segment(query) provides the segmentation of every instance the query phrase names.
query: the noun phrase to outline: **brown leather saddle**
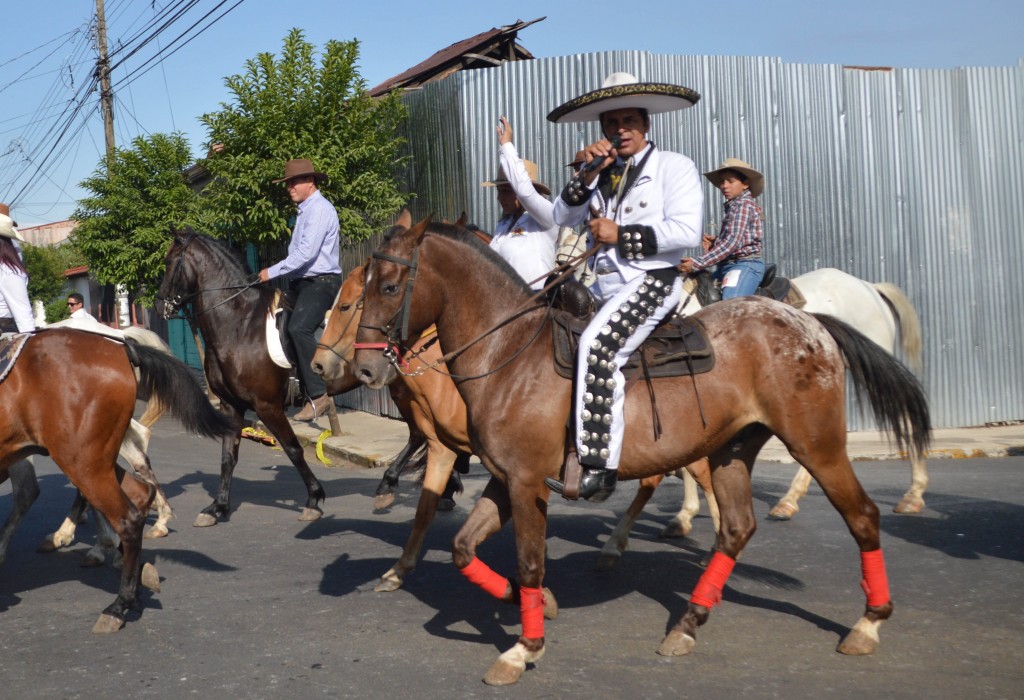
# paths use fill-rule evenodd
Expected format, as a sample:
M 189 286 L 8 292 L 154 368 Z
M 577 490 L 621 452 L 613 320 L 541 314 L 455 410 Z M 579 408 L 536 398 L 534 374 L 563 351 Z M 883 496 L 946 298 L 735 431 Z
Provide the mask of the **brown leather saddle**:
M 715 359 L 713 349 L 707 337 L 706 330 L 699 320 L 689 317 L 672 316 L 657 327 L 621 369 L 627 382 L 637 379 L 685 376 L 708 372 L 714 367 Z M 563 310 L 553 309 L 551 314 L 555 370 L 564 378 L 574 378 L 574 369 L 580 335 L 588 324 L 590 317 L 579 318 Z

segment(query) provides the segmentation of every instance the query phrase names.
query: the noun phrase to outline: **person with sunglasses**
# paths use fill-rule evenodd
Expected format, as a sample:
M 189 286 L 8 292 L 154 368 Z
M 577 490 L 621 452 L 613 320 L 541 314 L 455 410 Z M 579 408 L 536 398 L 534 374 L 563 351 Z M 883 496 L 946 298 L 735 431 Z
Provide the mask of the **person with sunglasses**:
M 98 320 L 84 307 L 84 299 L 83 295 L 77 292 L 73 292 L 68 295 L 67 302 L 68 310 L 72 319 L 77 319 L 94 321 Z

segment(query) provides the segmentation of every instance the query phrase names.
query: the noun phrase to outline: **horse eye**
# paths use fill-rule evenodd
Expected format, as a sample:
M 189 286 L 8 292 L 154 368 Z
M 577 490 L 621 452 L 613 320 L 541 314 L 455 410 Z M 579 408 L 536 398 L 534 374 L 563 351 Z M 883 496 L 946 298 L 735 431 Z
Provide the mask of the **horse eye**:
M 343 304 L 338 307 L 339 311 L 346 312 L 351 309 L 351 304 Z
M 397 284 L 392 283 L 388 283 L 383 286 L 382 292 L 386 295 L 393 295 L 397 294 L 399 288 Z

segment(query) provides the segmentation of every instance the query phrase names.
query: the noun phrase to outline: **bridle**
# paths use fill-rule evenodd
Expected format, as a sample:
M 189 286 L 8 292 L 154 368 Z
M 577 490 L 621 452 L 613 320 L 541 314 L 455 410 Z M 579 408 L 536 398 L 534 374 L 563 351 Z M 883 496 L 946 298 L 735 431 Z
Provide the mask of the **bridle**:
M 387 342 L 373 343 L 354 343 L 354 349 L 378 349 L 383 351 L 384 358 L 405 376 L 417 376 L 429 370 L 440 371 L 436 368 L 448 362 L 488 336 L 524 314 L 544 307 L 549 311 L 554 299 L 539 303 L 550 290 L 569 277 L 578 265 L 596 252 L 601 244 L 597 243 L 587 251 L 558 265 L 550 272 L 532 283 L 556 273 L 556 277 L 507 316 L 468 342 L 415 372 L 404 372 L 403 366 L 408 367 L 410 359 L 417 357 L 433 344 L 434 340 L 428 342 L 415 353 L 409 353 L 400 340 L 408 337 L 409 313 L 419 260 L 419 245 L 414 251 L 411 260 L 377 251 L 372 254 L 373 258 L 387 261 L 410 268 L 403 293 L 402 302 L 395 314 L 382 326 L 360 323 L 358 327 L 378 331 L 387 338 Z M 514 353 L 498 366 L 478 375 L 459 375 L 448 372 L 448 376 L 460 380 L 480 379 L 495 373 L 507 366 L 526 350 L 539 336 L 546 324 L 546 316 L 530 338 Z M 401 325 L 401 335 L 396 335 L 395 331 Z
M 194 292 L 186 294 L 175 294 L 169 297 L 165 297 L 158 294 L 154 298 L 164 303 L 164 317 L 166 321 L 175 318 L 182 318 L 191 321 L 198 316 L 208 312 L 230 301 L 261 282 L 257 275 L 254 279 L 242 285 L 235 285 L 200 289 Z M 185 310 L 188 305 L 203 293 L 215 291 L 237 290 L 237 292 L 198 313 Z M 177 258 L 169 287 L 175 290 L 178 278 L 183 272 L 185 264 L 184 258 L 187 249 L 198 237 L 197 233 L 191 232 L 185 238 L 182 244 Z
M 337 340 L 329 345 L 317 341 L 316 348 L 323 349 L 331 353 L 341 361 L 348 361 L 335 349 L 343 340 L 354 319 L 356 314 L 352 312 L 343 329 L 339 332 Z M 358 298 L 355 303 L 355 310 L 360 313 L 364 305 L 366 290 L 365 282 Z M 359 344 L 357 343 L 352 345 L 354 349 L 361 345 L 366 346 L 382 346 L 385 344 Z

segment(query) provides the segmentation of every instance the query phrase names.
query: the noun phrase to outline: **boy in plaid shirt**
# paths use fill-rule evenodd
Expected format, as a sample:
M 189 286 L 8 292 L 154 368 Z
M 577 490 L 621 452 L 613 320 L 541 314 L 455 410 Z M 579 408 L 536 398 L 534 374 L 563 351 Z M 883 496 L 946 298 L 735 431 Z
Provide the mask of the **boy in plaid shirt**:
M 705 238 L 706 252 L 699 256 L 683 259 L 679 267 L 685 273 L 690 274 L 718 264 L 714 277 L 720 282 L 723 300 L 754 294 L 764 276 L 765 266 L 762 256 L 763 214 L 755 199 L 763 190 L 764 179 L 762 174 L 743 161 L 730 157 L 716 170 L 705 173 L 705 177 L 720 190 L 726 198 L 722 221 L 718 236 L 712 239 Z

